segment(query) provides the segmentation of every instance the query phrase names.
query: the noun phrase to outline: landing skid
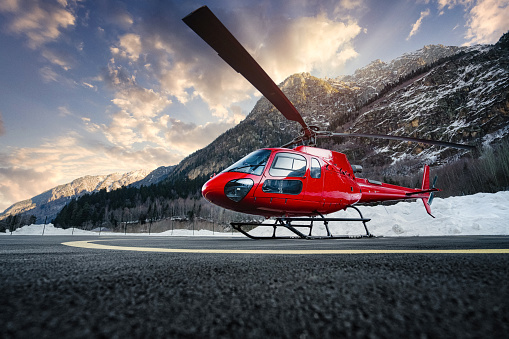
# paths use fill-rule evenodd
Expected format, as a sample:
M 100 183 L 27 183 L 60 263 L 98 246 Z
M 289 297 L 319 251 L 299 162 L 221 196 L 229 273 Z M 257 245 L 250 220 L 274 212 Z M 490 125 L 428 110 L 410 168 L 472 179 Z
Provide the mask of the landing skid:
M 288 217 L 276 218 L 275 223 L 274 224 L 242 223 L 232 222 L 231 224 L 233 228 L 251 239 L 347 239 L 351 238 L 374 237 L 369 231 L 367 227 L 366 222 L 370 221 L 371 219 L 363 217 L 359 209 L 353 206 L 349 206 L 346 208 L 354 208 L 359 214 L 361 218 L 326 218 L 322 215 L 318 213 L 321 217 Z M 353 236 L 336 236 L 331 233 L 327 224 L 332 221 L 357 221 L 362 222 L 366 233 L 365 235 Z M 242 229 L 243 226 L 264 226 L 273 227 L 273 232 L 272 236 L 255 236 Z M 315 222 L 323 222 L 328 236 L 312 236 L 312 230 Z M 295 236 L 276 236 L 276 229 L 279 227 L 283 227 L 289 230 L 295 234 Z M 309 228 L 309 234 L 306 235 L 296 228 Z M 310 224 L 300 224 L 296 225 L 291 223 L 295 221 L 299 222 L 302 221 L 306 221 Z

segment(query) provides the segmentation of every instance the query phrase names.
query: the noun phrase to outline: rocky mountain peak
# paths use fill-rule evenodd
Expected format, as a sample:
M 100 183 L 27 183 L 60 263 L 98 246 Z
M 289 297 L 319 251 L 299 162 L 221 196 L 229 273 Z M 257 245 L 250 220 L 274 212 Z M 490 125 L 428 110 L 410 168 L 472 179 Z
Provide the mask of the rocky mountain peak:
M 507 67 L 509 56 L 508 50 L 501 48 L 506 38 L 504 36 L 496 46 L 485 45 L 459 48 L 428 46 L 414 53 L 408 54 L 389 63 L 389 70 L 393 70 L 403 59 L 411 72 L 405 77 L 385 88 L 383 95 L 377 95 L 359 110 L 359 114 L 348 128 L 356 132 L 402 135 L 456 142 L 488 145 L 493 142 L 507 137 L 509 130 L 509 67 Z M 418 163 L 442 164 L 466 152 L 431 146 L 392 142 L 390 149 L 385 142 L 366 142 L 370 145 L 365 156 L 369 153 L 375 164 L 391 163 L 404 159 L 420 159 Z M 432 64 L 419 69 L 414 67 L 423 59 Z
M 281 89 L 301 114 L 308 124 L 338 131 L 356 131 L 368 133 L 394 134 L 459 142 L 477 142 L 479 138 L 498 130 L 507 122 L 507 117 L 502 114 L 508 86 L 507 68 L 501 60 L 507 60 L 507 54 L 501 53 L 486 57 L 495 47 L 489 45 L 466 47 L 429 45 L 388 62 L 377 60 L 358 70 L 352 75 L 329 79 L 319 79 L 307 73 L 292 74 L 279 85 Z M 300 125 L 286 120 L 265 98 L 261 98 L 244 121 L 217 139 L 204 149 L 196 152 L 182 161 L 177 167 L 171 180 L 191 179 L 216 173 L 248 153 L 258 148 L 283 145 L 299 134 Z M 349 143 L 358 155 L 372 159 L 383 158 L 382 163 L 395 161 L 405 155 L 420 157 L 421 161 L 442 162 L 459 153 L 455 151 L 392 142 L 390 148 L 385 141 L 380 143 L 356 140 Z M 334 146 L 335 141 L 325 142 L 325 146 L 349 153 L 348 145 Z
M 500 49 L 507 50 L 509 50 L 509 31 L 502 36 L 496 44 L 495 46 Z

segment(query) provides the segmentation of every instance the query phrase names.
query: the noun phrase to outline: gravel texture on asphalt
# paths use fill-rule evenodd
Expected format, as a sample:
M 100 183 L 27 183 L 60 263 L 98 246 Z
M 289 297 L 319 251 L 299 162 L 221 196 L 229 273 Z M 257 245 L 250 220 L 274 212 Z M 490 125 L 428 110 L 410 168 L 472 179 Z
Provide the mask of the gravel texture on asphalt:
M 373 254 L 295 255 L 156 253 L 75 248 L 62 245 L 65 241 L 90 240 L 94 238 L 59 237 L 1 236 L 0 241 L 0 338 L 162 338 L 267 338 L 414 337 L 466 338 L 505 337 L 509 331 L 509 254 Z M 414 238 L 352 240 L 348 241 L 273 241 L 263 242 L 244 239 L 210 239 L 131 238 L 100 243 L 125 246 L 197 248 L 374 248 L 509 248 L 509 237 Z

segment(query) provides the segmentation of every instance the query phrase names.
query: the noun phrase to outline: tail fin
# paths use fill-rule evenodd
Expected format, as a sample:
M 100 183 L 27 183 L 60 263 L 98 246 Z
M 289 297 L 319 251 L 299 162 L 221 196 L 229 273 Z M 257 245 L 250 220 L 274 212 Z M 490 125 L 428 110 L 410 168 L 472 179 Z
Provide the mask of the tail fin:
M 431 187 L 430 189 L 429 170 L 429 166 L 425 164 L 424 169 L 421 191 L 427 191 L 426 196 L 421 198 L 424 204 L 424 206 L 428 214 L 434 218 L 435 218 L 431 213 L 431 204 L 434 198 L 434 191 L 436 191 L 435 186 L 437 180 L 437 176 L 435 176 Z

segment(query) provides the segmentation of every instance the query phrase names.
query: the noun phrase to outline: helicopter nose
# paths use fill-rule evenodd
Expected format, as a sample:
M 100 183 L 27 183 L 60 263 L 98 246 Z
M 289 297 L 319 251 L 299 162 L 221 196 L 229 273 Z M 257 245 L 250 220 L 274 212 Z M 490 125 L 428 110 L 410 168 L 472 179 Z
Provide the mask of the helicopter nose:
M 223 205 L 225 199 L 224 188 L 224 184 L 215 177 L 205 183 L 202 188 L 202 196 L 208 201 L 217 205 Z
M 213 185 L 211 185 L 211 183 L 212 179 L 210 180 L 208 180 L 202 187 L 202 196 L 207 200 L 210 202 L 213 202 L 213 196 L 216 195 L 216 192 L 214 192 Z
M 238 208 L 239 202 L 244 199 L 255 183 L 251 178 L 239 178 L 234 175 L 223 174 L 212 178 L 205 183 L 202 188 L 202 194 L 204 198 L 210 202 L 225 208 L 234 209 Z
M 212 202 L 211 198 L 212 190 L 212 185 L 210 185 L 210 180 L 209 180 L 202 186 L 201 191 L 201 195 L 206 199 L 211 202 Z

